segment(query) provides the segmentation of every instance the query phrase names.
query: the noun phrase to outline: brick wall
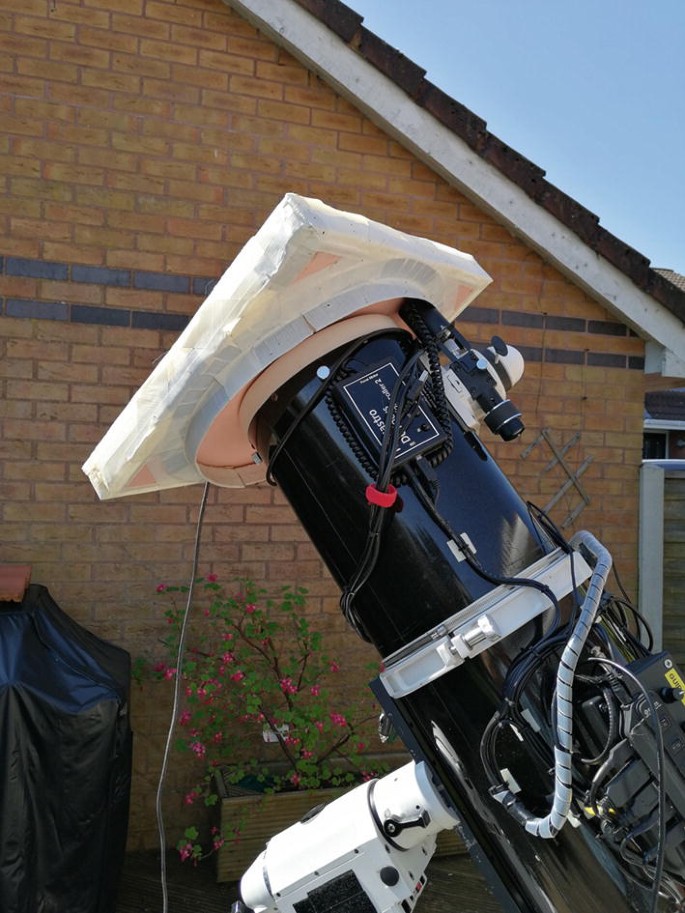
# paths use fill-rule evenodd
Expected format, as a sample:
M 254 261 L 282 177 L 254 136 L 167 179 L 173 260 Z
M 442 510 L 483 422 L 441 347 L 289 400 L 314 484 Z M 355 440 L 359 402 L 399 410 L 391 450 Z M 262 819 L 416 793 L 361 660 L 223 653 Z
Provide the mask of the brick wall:
M 486 342 L 496 332 L 525 351 L 529 369 L 514 399 L 523 407 L 529 431 L 521 442 L 493 448 L 503 467 L 525 495 L 544 505 L 561 490 L 569 476 L 553 459 L 550 442 L 563 450 L 572 472 L 584 467 L 580 482 L 588 505 L 567 530 L 587 525 L 613 549 L 627 587 L 635 585 L 637 470 L 640 457 L 643 386 L 641 341 L 324 84 L 217 0 L 82 0 L 4 0 L 0 14 L 0 221 L 3 242 L 0 276 L 0 541 L 0 561 L 33 564 L 33 581 L 45 584 L 64 609 L 96 633 L 137 652 L 163 634 L 153 592 L 158 581 L 184 581 L 189 574 L 200 488 L 99 503 L 81 471 L 82 462 L 236 253 L 288 190 L 472 252 L 496 280 L 464 316 L 460 329 L 475 341 Z M 278 490 L 260 487 L 243 491 L 211 491 L 203 536 L 202 568 L 227 576 L 250 575 L 268 584 L 292 581 L 309 587 L 311 614 L 319 616 L 343 652 L 361 662 L 370 656 L 343 627 L 332 582 Z M 156 839 L 152 803 L 166 718 L 160 693 L 135 689 L 133 708 L 136 744 L 131 847 L 152 846 Z M 551 513 L 561 523 L 574 512 L 583 496 L 571 485 Z

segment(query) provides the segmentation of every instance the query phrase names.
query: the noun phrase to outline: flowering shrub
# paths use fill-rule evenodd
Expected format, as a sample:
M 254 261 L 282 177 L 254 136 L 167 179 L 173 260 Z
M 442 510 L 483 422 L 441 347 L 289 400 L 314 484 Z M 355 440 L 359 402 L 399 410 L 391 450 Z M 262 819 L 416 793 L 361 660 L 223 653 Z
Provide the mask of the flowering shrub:
M 275 600 L 249 581 L 242 581 L 231 595 L 212 574 L 201 580 L 205 597 L 203 610 L 194 617 L 187 639 L 182 671 L 182 683 L 185 703 L 178 719 L 177 749 L 193 754 L 201 763 L 202 774 L 185 794 L 185 804 L 217 804 L 216 771 L 220 767 L 223 782 L 268 792 L 351 784 L 376 775 L 365 768 L 364 757 L 378 712 L 364 683 L 348 691 L 347 707 L 335 704 L 332 689 L 342 667 L 324 652 L 321 633 L 313 631 L 304 612 L 305 590 L 284 587 Z M 164 640 L 166 656 L 152 665 L 153 677 L 173 683 L 177 674 L 175 664 L 186 599 L 176 602 L 176 595 L 187 592 L 187 587 L 159 585 L 156 590 L 168 603 L 165 613 L 171 631 Z M 178 846 L 181 857 L 197 859 L 203 854 L 198 827 L 188 828 Z M 214 828 L 211 837 L 212 850 L 218 849 L 226 838 Z

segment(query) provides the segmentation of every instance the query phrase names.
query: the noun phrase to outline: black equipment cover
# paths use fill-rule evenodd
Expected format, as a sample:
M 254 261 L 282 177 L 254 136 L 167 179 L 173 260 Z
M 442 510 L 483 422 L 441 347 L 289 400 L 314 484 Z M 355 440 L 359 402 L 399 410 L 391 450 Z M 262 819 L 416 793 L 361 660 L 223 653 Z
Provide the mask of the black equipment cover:
M 70 619 L 56 604 L 45 587 L 31 585 L 22 602 L 1 602 L 0 609 L 0 908 L 5 913 L 114 913 L 116 900 L 116 888 L 124 854 L 127 829 L 131 772 L 131 735 L 128 711 L 131 661 L 128 652 L 103 641 Z

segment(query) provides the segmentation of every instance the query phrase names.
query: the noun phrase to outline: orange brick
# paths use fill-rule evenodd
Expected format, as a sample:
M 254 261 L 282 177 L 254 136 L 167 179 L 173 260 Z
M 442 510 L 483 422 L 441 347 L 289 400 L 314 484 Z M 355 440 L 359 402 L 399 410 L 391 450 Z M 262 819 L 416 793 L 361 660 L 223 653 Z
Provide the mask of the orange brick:
M 50 46 L 50 57 L 55 60 L 68 62 L 70 64 L 76 64 L 80 67 L 92 67 L 102 69 L 108 69 L 110 65 L 110 54 L 108 50 L 95 48 L 72 43 L 62 43 L 51 39 Z
M 42 79 L 37 79 L 27 76 L 23 77 L 17 75 L 0 73 L 0 93 L 5 93 L 9 95 L 24 96 L 32 96 L 38 98 L 43 98 L 45 84 Z
M 200 89 L 191 85 L 175 83 L 169 80 L 161 80 L 148 77 L 143 78 L 142 90 L 144 95 L 156 98 L 166 99 L 176 102 L 180 102 L 184 104 L 198 104 L 200 100 Z
M 94 27 L 88 27 L 82 25 L 79 29 L 78 36 L 81 44 L 106 49 L 113 51 L 121 51 L 125 53 L 134 53 L 137 47 L 138 41 L 137 36 L 117 33 L 106 28 Z
M 84 87 L 107 90 L 107 92 L 122 92 L 136 94 L 140 92 L 142 79 L 138 75 L 118 72 L 111 70 L 101 70 L 88 67 L 81 67 L 81 81 Z
M 107 108 L 110 100 L 109 90 L 96 88 L 94 84 L 81 86 L 77 85 L 55 83 L 48 85 L 47 92 L 50 99 L 56 103 L 66 102 L 73 105 L 81 105 L 102 108 Z
M 110 14 L 107 10 L 87 9 L 77 4 L 61 2 L 50 7 L 50 20 L 56 19 L 69 22 L 73 22 L 81 26 L 85 23 L 94 26 L 105 29 L 109 26 Z M 83 30 L 81 27 L 78 32 L 79 39 L 81 39 Z
M 134 246 L 134 236 L 132 232 L 90 225 L 76 225 L 74 231 L 74 240 L 77 244 L 92 245 L 115 248 L 125 247 L 129 248 Z
M 20 36 L 10 31 L 8 26 L 7 32 L 0 35 L 0 50 L 11 58 L 34 57 L 43 59 L 47 57 L 48 49 L 48 43 L 46 39 Z
M 175 43 L 142 38 L 140 42 L 139 49 L 141 56 L 161 59 L 191 66 L 198 64 L 198 52 L 194 47 Z
M 43 99 L 23 98 L 16 98 L 14 101 L 14 107 L 17 114 L 23 116 L 36 120 L 59 120 L 72 123 L 75 119 L 75 109 L 70 105 L 47 101 Z
M 76 26 L 66 22 L 59 22 L 51 19 L 16 15 L 14 19 L 14 28 L 18 33 L 46 38 L 56 42 L 60 39 L 66 41 L 74 41 L 76 34 Z
M 153 59 L 146 59 L 134 53 L 129 54 L 123 53 L 114 53 L 112 59 L 112 67 L 113 71 L 132 74 L 138 76 L 145 76 L 163 80 L 169 78 L 171 74 L 171 65 L 164 61 Z
M 130 33 L 136 36 L 144 36 L 149 38 L 166 39 L 170 36 L 170 25 L 165 21 L 161 21 L 150 18 L 142 18 L 137 15 L 130 15 L 118 12 L 112 14 L 111 25 L 112 32 Z
M 76 158 L 76 147 L 58 144 L 40 139 L 17 137 L 12 140 L 12 149 L 13 159 L 24 156 L 32 157 L 36 159 L 43 159 L 48 158 L 64 162 L 74 162 Z M 40 162 L 25 162 L 23 168 L 17 168 L 10 171 L 3 169 L 7 173 L 15 173 L 13 174 L 35 172 L 36 176 L 40 176 Z M 12 161 L 6 164 L 11 165 Z
M 42 252 L 45 259 L 90 265 L 100 265 L 104 263 L 104 253 L 101 251 L 96 251 L 71 244 L 46 240 L 42 246 Z
M 27 156 L 11 156 L 3 160 L 2 168 L 6 175 L 12 175 L 21 178 L 36 178 L 40 177 L 41 171 L 41 160 Z M 14 185 L 14 180 L 9 183 Z
M 38 293 L 38 280 L 27 277 L 0 275 L 0 293 L 6 297 L 35 298 Z
M 190 256 L 193 251 L 193 243 L 191 239 L 179 238 L 174 238 L 163 234 L 153 235 L 140 233 L 137 238 L 137 245 L 140 250 Z
M 32 379 L 34 368 L 33 361 L 13 359 L 3 355 L 0 365 L 0 377 L 8 378 L 5 390 L 6 399 L 18 398 L 24 400 L 23 405 L 29 406 L 28 415 L 21 414 L 16 411 L 12 412 L 7 411 L 7 402 L 3 401 L 2 408 L 3 417 L 13 416 L 18 418 L 29 417 L 32 409 L 32 404 L 27 397 L 27 392 L 32 390 L 32 384 L 24 381 Z
M 201 132 L 198 127 L 192 124 L 182 124 L 174 120 L 166 121 L 159 119 L 153 119 L 149 118 L 144 120 L 141 126 L 142 135 L 147 135 L 161 137 L 178 142 L 184 142 L 197 144 L 201 134 Z M 225 142 L 225 131 L 222 136 Z
M 108 266 L 115 268 L 136 269 L 140 269 L 152 271 L 162 271 L 164 264 L 164 255 L 127 249 L 112 249 L 106 251 L 105 261 Z
M 25 237 L 42 239 L 45 235 L 45 222 L 41 219 L 31 219 L 27 218 L 13 217 L 10 221 L 12 234 L 17 238 Z M 68 223 L 53 223 L 50 227 L 51 237 L 56 240 L 67 241 L 72 239 L 72 226 Z
M 171 180 L 168 184 L 169 193 L 173 196 L 195 200 L 199 202 L 214 203 L 220 203 L 223 199 L 223 192 L 221 188 L 205 185 L 201 185 L 188 181 Z
M 207 89 L 203 89 L 201 95 L 201 107 L 218 108 L 228 111 L 234 111 L 239 113 L 251 115 L 255 113 L 257 109 L 257 100 L 249 97 L 236 95 L 230 92 L 219 92 Z
M 187 25 L 198 26 L 202 23 L 202 11 L 199 9 L 194 9 L 191 4 L 184 4 L 180 9 L 165 2 L 152 2 L 152 0 L 148 0 L 145 9 L 146 16 L 152 18 L 157 18 L 167 21 L 183 23 Z M 172 26 L 172 35 L 174 30 Z
M 187 9 L 178 10 L 179 18 L 176 20 L 182 24 L 171 26 L 171 40 L 178 43 L 208 48 L 217 51 L 225 51 L 227 46 L 227 36 L 223 32 L 214 32 L 190 25 L 194 12 Z M 167 20 L 173 17 L 168 12 L 171 8 L 165 3 L 163 7 L 165 12 L 159 17 Z M 151 9 L 158 5 L 148 3 L 147 12 L 152 17 Z M 201 24 L 201 15 L 197 24 Z
M 43 174 L 46 180 L 58 182 L 63 185 L 72 183 L 94 185 L 100 185 L 104 183 L 104 169 L 85 165 L 59 162 L 55 163 L 47 162 L 43 166 Z
M 108 306 L 126 308 L 133 308 L 149 310 L 162 310 L 164 297 L 162 292 L 146 290 L 111 287 L 105 288 L 105 302 Z
M 152 195 L 139 195 L 137 201 L 137 207 L 140 212 L 145 213 L 175 216 L 189 218 L 195 213 L 195 206 L 192 202 L 172 199 L 163 196 L 159 197 Z M 188 167 L 182 163 L 168 163 L 172 167 L 168 176 L 178 178 L 188 175 Z M 162 172 L 166 174 L 166 167 Z M 158 170 L 154 174 L 161 174 Z
M 95 209 L 89 206 L 75 206 L 70 204 L 55 202 L 48 200 L 43 207 L 43 213 L 46 219 L 50 221 L 63 222 L 79 222 L 83 224 L 100 225 L 104 223 L 105 218 L 103 209 Z

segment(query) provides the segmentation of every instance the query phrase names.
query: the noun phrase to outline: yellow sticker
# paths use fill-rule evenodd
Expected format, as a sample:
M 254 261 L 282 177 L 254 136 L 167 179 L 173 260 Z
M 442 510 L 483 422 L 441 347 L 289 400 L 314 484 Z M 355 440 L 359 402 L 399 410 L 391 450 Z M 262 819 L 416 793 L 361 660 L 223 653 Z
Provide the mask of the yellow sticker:
M 679 674 L 675 669 L 671 668 L 665 672 L 665 677 L 671 686 L 679 689 L 684 692 L 684 696 L 680 701 L 685 704 L 685 683 Z

